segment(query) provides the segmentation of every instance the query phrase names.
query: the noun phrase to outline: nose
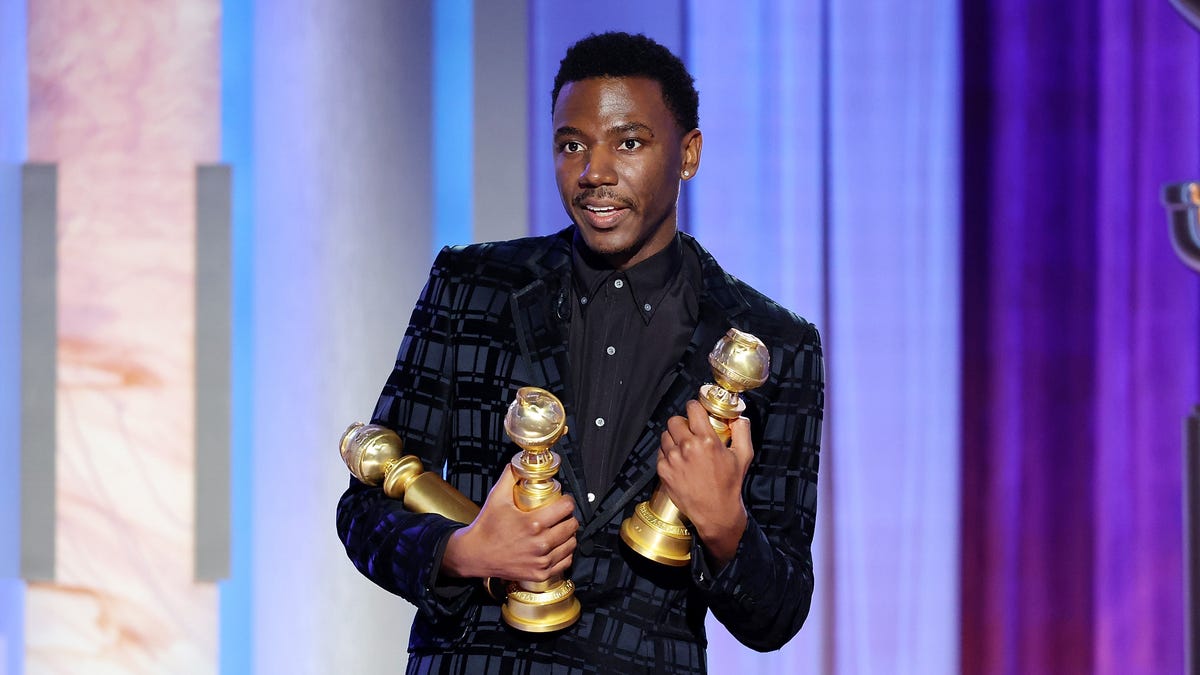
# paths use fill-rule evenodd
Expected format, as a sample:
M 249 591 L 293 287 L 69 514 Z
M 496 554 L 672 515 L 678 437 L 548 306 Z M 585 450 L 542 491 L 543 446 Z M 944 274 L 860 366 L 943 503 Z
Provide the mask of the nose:
M 603 185 L 615 185 L 617 181 L 611 155 L 602 148 L 591 151 L 579 179 L 580 187 L 595 187 Z

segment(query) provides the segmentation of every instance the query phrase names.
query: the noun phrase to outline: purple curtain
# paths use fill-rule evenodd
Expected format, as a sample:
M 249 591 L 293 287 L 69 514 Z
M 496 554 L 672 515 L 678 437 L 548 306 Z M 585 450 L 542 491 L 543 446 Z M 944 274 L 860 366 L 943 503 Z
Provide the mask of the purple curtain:
M 1162 183 L 1200 178 L 1200 38 L 1166 2 L 990 0 L 963 4 L 964 103 L 963 116 L 963 394 L 962 671 L 973 673 L 1097 672 L 1181 673 L 1184 667 L 1181 496 L 1181 419 L 1200 396 L 1200 282 L 1174 257 L 1158 197 Z

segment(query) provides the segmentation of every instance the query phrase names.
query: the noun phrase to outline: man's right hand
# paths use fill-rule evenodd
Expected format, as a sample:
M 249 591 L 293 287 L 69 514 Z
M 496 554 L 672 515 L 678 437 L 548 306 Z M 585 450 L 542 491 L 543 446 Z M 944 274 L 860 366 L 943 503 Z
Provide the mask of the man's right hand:
M 494 485 L 477 517 L 471 524 L 454 532 L 447 543 L 442 561 L 442 571 L 453 576 L 485 578 L 494 577 L 514 581 L 543 582 L 556 575 L 562 575 L 570 565 L 576 544 L 575 533 L 580 525 L 573 515 L 575 503 L 568 494 L 530 511 L 522 511 L 514 504 L 513 491 L 515 480 L 511 466 L 506 466 L 498 482 Z

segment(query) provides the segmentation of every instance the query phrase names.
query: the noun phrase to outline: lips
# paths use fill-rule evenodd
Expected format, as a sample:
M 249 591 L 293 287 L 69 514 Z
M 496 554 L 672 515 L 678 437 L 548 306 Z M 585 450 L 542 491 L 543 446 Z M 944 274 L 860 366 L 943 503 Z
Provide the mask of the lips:
M 587 204 L 580 209 L 582 216 L 593 229 L 609 229 L 616 226 L 623 217 L 629 211 L 628 207 L 612 205 L 597 205 Z
M 598 229 L 609 229 L 613 227 L 630 211 L 632 204 L 616 195 L 603 190 L 584 191 L 573 199 L 573 204 L 581 213 L 582 218 L 592 227 Z

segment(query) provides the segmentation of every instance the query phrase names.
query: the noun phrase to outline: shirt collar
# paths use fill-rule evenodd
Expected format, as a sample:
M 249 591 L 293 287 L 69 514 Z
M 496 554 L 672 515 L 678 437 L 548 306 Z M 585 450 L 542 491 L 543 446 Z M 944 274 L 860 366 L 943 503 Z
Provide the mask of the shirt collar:
M 671 281 L 680 274 L 683 260 L 682 238 L 677 231 L 669 244 L 660 252 L 624 271 L 617 271 L 599 257 L 591 253 L 576 234 L 572 247 L 572 276 L 581 311 L 585 311 L 587 302 L 583 299 L 594 297 L 602 284 L 614 278 L 623 278 L 631 290 L 631 297 L 643 319 L 648 323 L 657 309 Z

